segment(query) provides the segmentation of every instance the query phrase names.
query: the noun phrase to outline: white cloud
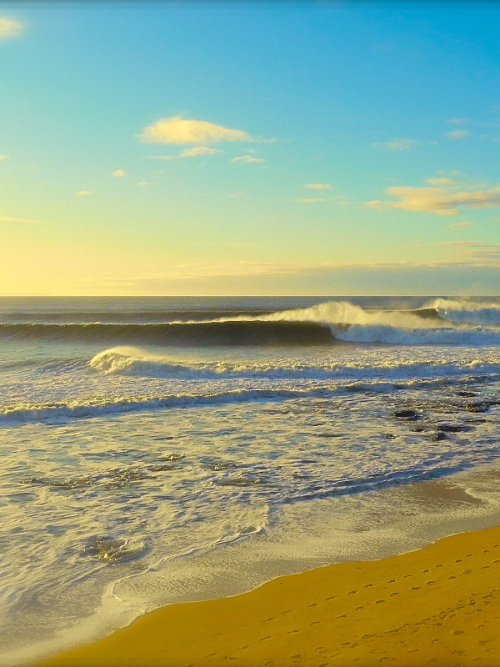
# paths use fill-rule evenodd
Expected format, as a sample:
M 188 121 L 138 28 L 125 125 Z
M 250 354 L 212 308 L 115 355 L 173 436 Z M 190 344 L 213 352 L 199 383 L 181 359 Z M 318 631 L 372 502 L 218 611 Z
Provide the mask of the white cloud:
M 92 191 L 87 190 L 83 190 L 76 193 L 77 196 L 88 196 L 92 194 Z
M 446 136 L 451 139 L 456 140 L 462 139 L 469 136 L 470 132 L 464 129 L 457 129 L 446 133 Z
M 143 129 L 139 137 L 142 142 L 147 143 L 170 144 L 205 144 L 221 142 L 252 142 L 258 140 L 242 130 L 227 128 L 210 122 L 190 119 L 185 119 L 180 116 L 161 119 Z
M 111 173 L 111 176 L 115 178 L 122 178 L 126 176 L 126 172 L 122 169 L 117 169 Z
M 7 38 L 15 37 L 21 35 L 25 29 L 25 25 L 15 20 L 0 17 L 0 39 Z
M 146 187 L 151 185 L 151 183 L 146 181 L 141 181 L 137 183 L 137 186 L 142 187 Z
M 3 161 L 9 159 L 10 156 L 4 154 L 0 154 L 0 161 Z
M 333 188 L 334 187 L 330 184 L 326 183 L 311 183 L 303 186 L 304 188 L 314 190 L 329 190 Z
M 417 144 L 416 140 L 405 138 L 400 139 L 396 139 L 388 142 L 378 142 L 374 144 L 373 143 L 374 147 L 380 147 L 390 151 L 406 151 L 411 149 Z
M 245 164 L 251 164 L 262 163 L 266 162 L 266 160 L 262 158 L 258 158 L 251 155 L 244 155 L 242 156 L 238 156 L 231 159 L 231 162 L 233 162 Z
M 447 121 L 448 123 L 456 125 L 462 125 L 468 122 L 468 119 L 466 118 L 460 118 L 456 117 L 458 118 L 452 118 Z
M 490 208 L 500 205 L 500 186 L 495 187 L 488 190 L 463 192 L 459 192 L 443 188 L 408 187 L 407 186 L 386 188 L 385 192 L 396 199 L 396 201 L 386 201 L 377 200 L 366 202 L 366 206 L 377 209 L 391 208 L 417 212 L 430 212 L 442 216 L 450 216 L 459 215 L 461 207 L 473 209 Z

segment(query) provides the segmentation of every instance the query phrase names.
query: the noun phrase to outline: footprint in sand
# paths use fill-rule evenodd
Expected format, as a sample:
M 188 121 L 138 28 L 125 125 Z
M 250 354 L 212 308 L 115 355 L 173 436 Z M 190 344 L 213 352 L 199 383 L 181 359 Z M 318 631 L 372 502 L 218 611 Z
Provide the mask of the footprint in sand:
M 294 629 L 290 631 L 288 631 L 288 634 L 291 634 L 300 632 L 300 630 L 298 629 Z
M 262 638 L 260 638 L 260 641 L 265 641 L 271 639 L 271 636 L 266 636 Z
M 326 600 L 330 600 L 335 599 L 336 596 L 333 595 L 328 597 L 327 596 Z
M 452 575 L 447 578 L 449 579 L 456 579 L 456 576 Z
M 311 603 L 307 606 L 309 607 L 313 607 L 317 606 L 317 603 Z
M 363 606 L 359 606 L 355 608 L 355 611 L 359 611 L 365 608 Z
M 482 569 L 489 569 L 490 567 L 489 565 L 485 565 L 480 568 Z
M 384 603 L 386 601 L 383 599 L 379 599 L 381 600 L 376 600 L 375 603 L 376 604 Z
M 320 624 L 320 621 L 314 621 L 310 623 L 311 626 L 314 625 Z
M 458 563 L 462 562 L 462 559 L 459 559 L 455 560 L 455 563 Z
M 420 587 L 419 586 L 416 586 L 412 587 L 412 590 L 420 590 Z
M 373 587 L 374 584 L 371 583 L 364 586 L 366 588 Z
M 394 583 L 397 581 L 393 579 L 390 580 L 388 580 L 387 583 Z
M 427 585 L 431 585 L 436 583 L 435 580 L 430 580 L 426 582 Z
M 348 594 L 350 595 L 355 594 L 359 591 L 355 590 L 350 591 Z
M 400 594 L 398 592 L 394 592 L 389 595 L 391 596 L 396 596 Z

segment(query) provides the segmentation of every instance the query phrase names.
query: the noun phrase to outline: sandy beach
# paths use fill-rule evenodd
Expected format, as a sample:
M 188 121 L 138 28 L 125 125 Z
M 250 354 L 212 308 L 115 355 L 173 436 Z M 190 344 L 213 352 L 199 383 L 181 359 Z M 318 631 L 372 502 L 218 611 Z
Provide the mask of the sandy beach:
M 247 666 L 328 665 L 368 667 L 381 664 L 454 666 L 477 665 L 498 667 L 500 652 L 500 526 L 490 529 L 450 536 L 420 550 L 375 561 L 342 563 L 276 579 L 249 593 L 222 599 L 168 606 L 142 617 L 131 625 L 96 643 L 73 650 L 37 664 L 45 666 L 171 665 L 176 666 L 229 664 Z

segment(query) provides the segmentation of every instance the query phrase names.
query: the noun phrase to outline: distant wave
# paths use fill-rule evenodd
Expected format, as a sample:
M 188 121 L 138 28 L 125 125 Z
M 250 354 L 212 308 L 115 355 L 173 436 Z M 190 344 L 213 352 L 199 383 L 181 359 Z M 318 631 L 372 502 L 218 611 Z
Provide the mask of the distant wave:
M 345 301 L 330 301 L 306 308 L 256 315 L 241 315 L 203 320 L 181 320 L 159 323 L 72 323 L 68 324 L 42 323 L 12 323 L 0 324 L 0 336 L 16 339 L 49 339 L 130 344 L 179 345 L 207 346 L 214 345 L 323 345 L 338 342 L 361 343 L 378 343 L 400 345 L 500 345 L 500 304 L 436 299 L 418 310 L 384 310 L 366 309 Z

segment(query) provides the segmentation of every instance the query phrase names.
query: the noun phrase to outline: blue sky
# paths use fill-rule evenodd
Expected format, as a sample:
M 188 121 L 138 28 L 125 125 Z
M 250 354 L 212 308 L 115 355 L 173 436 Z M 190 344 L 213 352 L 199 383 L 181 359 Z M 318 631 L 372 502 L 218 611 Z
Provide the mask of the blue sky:
M 0 9 L 0 51 L 3 102 L 0 106 L 0 226 L 1 242 L 0 292 L 7 294 L 498 294 L 500 285 L 500 90 L 498 29 L 500 6 L 495 3 L 393 2 L 224 2 L 3 3 Z

